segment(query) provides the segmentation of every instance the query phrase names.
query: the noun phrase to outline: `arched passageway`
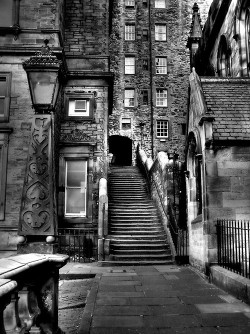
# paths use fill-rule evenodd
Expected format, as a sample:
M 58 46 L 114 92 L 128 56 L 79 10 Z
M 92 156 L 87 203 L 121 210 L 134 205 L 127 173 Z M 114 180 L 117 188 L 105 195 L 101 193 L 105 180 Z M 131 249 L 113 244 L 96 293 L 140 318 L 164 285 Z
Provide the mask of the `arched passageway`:
M 114 135 L 109 137 L 109 152 L 113 154 L 113 157 L 111 163 L 112 165 L 116 165 L 131 166 L 132 164 L 132 140 L 127 137 L 123 137 L 118 135 Z

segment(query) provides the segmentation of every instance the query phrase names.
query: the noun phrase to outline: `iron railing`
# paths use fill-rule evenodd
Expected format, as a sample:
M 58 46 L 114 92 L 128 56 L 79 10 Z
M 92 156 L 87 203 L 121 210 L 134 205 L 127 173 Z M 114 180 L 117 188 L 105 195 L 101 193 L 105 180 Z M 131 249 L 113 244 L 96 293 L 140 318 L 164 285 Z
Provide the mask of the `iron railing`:
M 69 255 L 70 261 L 75 262 L 92 262 L 96 260 L 97 252 L 97 229 L 89 228 L 58 228 L 58 253 Z
M 223 267 L 232 271 L 244 277 L 250 278 L 250 274 L 249 270 L 250 266 L 250 221 L 221 220 L 217 220 L 217 227 L 218 249 L 218 264 Z

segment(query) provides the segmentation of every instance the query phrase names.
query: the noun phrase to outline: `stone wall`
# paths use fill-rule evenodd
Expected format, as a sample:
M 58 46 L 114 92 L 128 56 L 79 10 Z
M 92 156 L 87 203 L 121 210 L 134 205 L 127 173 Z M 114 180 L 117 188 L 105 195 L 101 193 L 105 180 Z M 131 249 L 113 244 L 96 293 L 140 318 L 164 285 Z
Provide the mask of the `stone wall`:
M 135 9 L 126 9 L 122 0 L 114 0 L 113 5 L 112 34 L 110 43 L 111 69 L 115 75 L 113 106 L 113 112 L 109 122 L 109 135 L 117 135 L 126 136 L 132 139 L 134 143 L 134 152 L 138 143 L 142 144 L 144 150 L 150 155 L 156 155 L 158 151 L 177 151 L 182 159 L 184 159 L 185 127 L 187 110 L 189 63 L 189 52 L 186 48 L 187 40 L 191 25 L 193 1 L 167 0 L 167 9 L 154 9 L 154 0 L 150 0 L 150 7 L 144 8 L 142 0 L 137 1 Z M 160 119 L 168 120 L 170 125 L 169 138 L 162 140 L 156 139 L 156 122 Z M 164 108 L 155 107 L 155 98 L 156 88 L 168 88 L 168 106 Z M 164 75 L 155 75 L 155 56 L 166 56 L 168 63 L 168 73 Z M 124 55 L 134 55 L 136 60 L 136 75 L 124 75 Z M 134 108 L 124 108 L 124 88 L 134 88 L 136 93 L 136 104 Z M 155 41 L 155 23 L 167 23 L 167 42 L 162 42 Z M 136 41 L 124 41 L 124 27 L 126 22 L 136 22 Z M 204 24 L 211 0 L 197 1 L 200 6 L 202 20 Z M 142 106 L 140 92 L 144 89 L 149 90 L 149 102 L 147 106 Z M 121 119 L 123 118 L 131 118 L 131 129 L 121 130 Z M 148 29 L 149 35 L 148 41 L 143 41 L 142 37 L 143 29 Z M 148 59 L 149 69 L 143 70 L 143 59 Z M 142 139 L 139 122 L 145 122 Z

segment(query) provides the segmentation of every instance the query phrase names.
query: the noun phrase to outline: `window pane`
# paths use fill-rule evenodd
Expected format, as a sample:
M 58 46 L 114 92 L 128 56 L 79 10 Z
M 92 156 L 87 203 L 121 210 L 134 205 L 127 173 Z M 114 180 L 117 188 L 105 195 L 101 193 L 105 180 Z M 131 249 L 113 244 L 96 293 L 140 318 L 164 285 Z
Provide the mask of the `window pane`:
M 156 65 L 156 74 L 167 74 L 167 59 L 163 57 L 158 57 L 155 59 Z
M 81 187 L 84 185 L 81 183 L 85 183 L 85 179 L 86 177 L 85 172 L 85 168 L 86 162 L 84 161 L 67 161 L 67 173 L 66 186 L 69 187 Z
M 167 106 L 167 90 L 161 89 L 157 89 L 156 92 L 156 106 Z
M 168 121 L 167 121 L 163 120 L 165 121 L 157 121 L 157 137 L 168 137 Z
M 78 215 L 85 214 L 86 209 L 85 200 L 85 192 L 82 192 L 80 188 L 76 189 L 74 189 L 70 188 L 66 190 L 66 214 L 74 214 Z
M 133 57 L 125 57 L 125 74 L 135 74 L 135 58 Z
M 13 0 L 0 0 L 0 26 L 3 27 L 8 27 L 12 26 L 13 22 L 12 21 L 12 10 Z
M 165 0 L 155 0 L 155 8 L 165 8 L 166 7 Z
M 126 89 L 125 92 L 125 102 L 124 100 L 125 107 L 134 107 L 135 103 L 135 93 L 134 89 Z
M 125 6 L 127 6 L 134 7 L 135 5 L 135 0 L 125 0 Z
M 126 24 L 128 25 L 125 25 L 125 40 L 135 40 L 135 25 L 130 24 Z
M 89 100 L 85 99 L 87 100 L 80 99 L 82 100 L 69 99 L 68 114 L 68 116 L 84 116 L 86 117 L 90 115 L 89 106 Z
M 86 100 L 76 100 L 75 103 L 75 111 L 77 112 L 86 110 Z
M 156 26 L 155 24 L 155 39 L 159 41 L 166 41 L 166 25 L 161 24 L 157 24 Z
M 4 115 L 4 106 L 5 102 L 4 104 L 5 100 L 4 98 L 0 98 L 0 115 Z
M 6 96 L 6 78 L 0 78 L 0 96 Z

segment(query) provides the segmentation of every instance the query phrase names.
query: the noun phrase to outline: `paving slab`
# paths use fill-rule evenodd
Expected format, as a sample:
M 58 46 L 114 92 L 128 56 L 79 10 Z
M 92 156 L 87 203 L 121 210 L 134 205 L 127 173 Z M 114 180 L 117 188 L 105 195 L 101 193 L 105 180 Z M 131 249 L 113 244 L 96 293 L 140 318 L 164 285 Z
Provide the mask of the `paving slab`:
M 164 266 L 103 267 L 91 266 L 87 268 L 81 265 L 65 269 L 66 274 L 78 273 L 78 275 L 82 273 L 86 274 L 91 273 L 96 275 L 87 299 L 78 334 L 172 334 L 180 333 L 187 334 L 241 334 L 250 333 L 250 307 L 211 284 L 188 266 L 183 267 L 174 265 Z

